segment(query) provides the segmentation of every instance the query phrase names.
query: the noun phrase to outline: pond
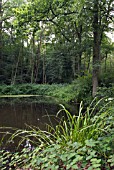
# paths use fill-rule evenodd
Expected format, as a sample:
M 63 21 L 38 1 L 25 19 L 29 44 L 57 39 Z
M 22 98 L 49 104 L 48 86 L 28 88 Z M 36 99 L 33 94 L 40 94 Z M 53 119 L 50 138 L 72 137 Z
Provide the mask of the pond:
M 56 115 L 57 111 L 59 110 L 59 106 L 54 104 L 38 103 L 16 103 L 14 104 L 6 104 L 0 105 L 0 127 L 3 126 L 8 127 L 12 127 L 21 128 L 21 129 L 25 128 L 26 124 L 31 126 L 32 125 L 39 127 L 40 129 L 44 129 L 46 123 L 49 123 L 48 115 Z
M 46 124 L 50 124 L 54 126 L 60 121 L 62 114 L 62 112 L 59 117 L 60 118 L 56 118 L 56 114 L 61 108 L 59 104 L 43 102 L 38 103 L 30 101 L 29 102 L 25 102 L 25 100 L 22 100 L 22 102 L 12 102 L 11 98 L 10 101 L 10 102 L 0 104 L 0 127 L 10 127 L 22 129 L 24 129 L 28 126 L 27 125 L 31 126 L 35 126 L 41 128 L 39 129 L 45 130 L 46 128 Z M 76 110 L 76 106 L 72 106 L 67 106 L 68 108 L 71 112 L 75 112 Z M 0 131 L 0 132 L 3 132 L 5 128 L 1 128 Z M 0 136 L 1 139 L 3 135 L 3 134 L 1 133 Z M 6 128 L 5 130 L 5 134 L 7 132 Z

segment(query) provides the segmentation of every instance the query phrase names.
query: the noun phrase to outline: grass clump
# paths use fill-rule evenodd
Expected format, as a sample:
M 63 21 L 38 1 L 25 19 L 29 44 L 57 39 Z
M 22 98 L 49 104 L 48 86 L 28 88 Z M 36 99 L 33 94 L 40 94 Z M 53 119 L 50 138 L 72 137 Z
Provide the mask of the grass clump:
M 62 109 L 57 113 L 57 117 L 60 114 L 64 114 L 63 118 L 60 122 L 55 128 L 52 126 L 48 126 L 48 131 L 43 131 L 35 127 L 30 127 L 29 130 L 18 130 L 11 136 L 10 141 L 15 139 L 18 135 L 20 138 L 19 146 L 20 145 L 28 140 L 30 145 L 24 147 L 21 151 L 17 151 L 10 156 L 10 152 L 4 154 L 3 157 L 2 150 L 0 155 L 3 162 L 2 167 L 6 165 L 6 160 L 11 156 L 10 166 L 16 165 L 16 167 L 23 168 L 30 168 L 40 170 L 45 170 L 43 169 L 52 170 L 57 170 L 61 169 L 68 170 L 75 170 L 79 169 L 84 170 L 84 169 L 93 170 L 100 170 L 104 169 L 106 170 L 114 168 L 114 158 L 113 160 L 114 154 L 114 123 L 113 125 L 114 117 L 114 105 L 113 101 L 108 102 L 104 99 L 102 99 L 97 102 L 93 101 L 89 107 L 84 110 L 81 102 L 78 116 L 72 114 L 61 105 Z

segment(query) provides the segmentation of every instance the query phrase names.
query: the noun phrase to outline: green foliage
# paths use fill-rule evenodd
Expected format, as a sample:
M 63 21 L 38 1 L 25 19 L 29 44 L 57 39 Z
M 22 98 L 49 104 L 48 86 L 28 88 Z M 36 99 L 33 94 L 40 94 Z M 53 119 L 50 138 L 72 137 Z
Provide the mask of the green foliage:
M 35 148 L 33 152 L 32 150 L 31 152 L 27 149 L 23 149 L 21 153 L 17 153 L 13 154 L 10 165 L 12 165 L 16 164 L 17 167 L 29 168 L 44 169 L 49 169 L 53 170 L 61 168 L 67 169 L 69 170 L 70 168 L 75 169 L 81 168 L 80 169 L 86 168 L 93 169 L 99 169 L 99 170 L 104 167 L 106 168 L 104 169 L 110 169 L 113 165 L 113 157 L 114 155 L 108 156 L 110 155 L 109 151 L 110 152 L 112 153 L 110 145 L 109 145 L 108 142 L 100 141 L 95 141 L 91 139 L 91 140 L 86 141 L 86 142 L 85 146 L 83 146 L 79 143 L 75 142 L 75 143 L 68 142 L 66 145 L 66 147 L 61 147 L 60 145 L 56 144 L 51 145 L 44 150 L 40 151 L 40 148 Z M 105 152 L 102 152 L 102 147 L 101 143 L 105 145 Z M 5 154 L 6 158 L 7 158 L 11 155 L 7 152 L 6 156 Z M 109 146 L 108 147 L 108 153 L 107 150 L 107 146 L 108 144 Z M 22 165 L 20 164 L 24 164 L 24 166 Z M 101 152 L 98 151 L 100 150 Z M 106 154 L 104 153 L 107 152 Z
M 114 69 L 113 64 L 114 66 L 113 52 L 111 56 L 110 55 L 108 59 L 106 58 L 105 57 L 101 67 L 101 73 L 99 77 L 100 81 L 99 80 L 100 86 L 103 86 L 110 87 L 113 82 L 114 84 L 114 76 L 113 72 L 114 74 Z
M 66 85 L 61 85 L 57 86 L 60 88 L 56 88 L 54 91 L 50 91 L 48 94 L 51 96 L 53 96 L 63 101 L 68 102 L 70 102 L 73 98 L 74 100 L 75 94 L 75 92 L 73 90 L 72 85 L 64 84 Z
M 0 86 L 0 95 L 17 95 L 24 94 L 22 95 L 28 94 L 28 95 L 32 94 L 33 95 L 37 95 L 48 96 L 53 97 L 59 100 L 59 101 L 70 102 L 80 102 L 82 99 L 85 103 L 85 100 L 87 100 L 89 104 L 91 93 L 91 75 L 87 75 L 87 76 L 80 77 L 75 80 L 75 81 L 70 84 L 51 84 L 53 85 L 45 84 L 40 85 L 36 84 L 31 84 L 13 85 L 4 85 Z
M 83 100 L 84 102 L 88 101 L 88 104 L 91 100 L 92 86 L 92 82 L 91 84 L 92 80 L 92 76 L 93 75 L 89 74 L 88 75 L 77 78 L 73 83 L 73 87 L 74 85 L 73 89 L 76 94 L 76 98 L 79 102 Z
M 2 47 L 0 50 L 0 74 L 0 84 L 22 84 L 20 85 L 4 85 L 0 86 L 0 95 L 22 95 L 27 94 L 47 96 L 51 96 L 56 98 L 60 101 L 71 102 L 76 102 L 84 101 L 84 106 L 91 102 L 92 80 L 91 75 L 84 76 L 80 77 L 81 73 L 91 72 L 91 65 L 92 53 L 94 30 L 101 30 L 97 32 L 104 38 L 100 42 L 101 47 L 99 52 L 103 62 L 101 62 L 101 74 L 99 77 L 100 87 L 97 94 L 98 98 L 107 97 L 109 98 L 106 100 L 113 100 L 114 94 L 114 79 L 113 58 L 111 57 L 114 48 L 114 44 L 107 40 L 105 33 L 110 30 L 109 25 L 112 25 L 113 11 L 113 1 L 99 0 L 97 4 L 98 8 L 98 24 L 94 23 L 93 19 L 97 12 L 94 8 L 97 1 L 74 0 L 70 1 L 66 0 L 48 0 L 50 1 L 42 0 L 28 0 L 27 3 L 23 0 L 12 0 L 1 3 L 2 15 L 2 20 L 4 24 L 1 23 L 0 34 L 0 40 Z M 114 110 L 109 107 L 106 111 L 104 106 L 107 102 L 103 102 L 101 106 L 96 105 L 92 110 L 89 106 L 84 113 L 80 110 L 78 117 L 71 115 L 65 108 L 61 109 L 66 113 L 67 121 L 64 118 L 61 122 L 54 130 L 51 126 L 48 133 L 34 128 L 29 131 L 25 132 L 25 139 L 22 138 L 21 142 L 31 136 L 38 137 L 38 141 L 37 145 L 43 144 L 43 148 L 38 149 L 38 147 L 30 154 L 28 151 L 24 150 L 20 153 L 16 153 L 12 159 L 12 164 L 16 161 L 26 165 L 34 167 L 37 165 L 41 165 L 43 169 L 55 169 L 66 168 L 68 159 L 68 169 L 73 168 L 77 170 L 81 160 L 82 169 L 89 167 L 88 169 L 101 169 L 105 165 L 106 169 L 110 169 L 113 164 L 113 155 L 110 155 L 112 146 L 110 135 L 113 135 L 113 116 L 110 115 Z M 81 143 L 80 149 L 83 154 L 77 153 L 78 148 L 74 153 L 71 146 L 76 141 Z M 43 77 L 44 72 L 47 83 L 72 83 L 68 84 L 38 85 L 28 83 L 40 83 L 44 82 Z M 17 131 L 16 136 L 21 135 L 23 131 Z M 11 157 L 10 153 L 4 153 L 4 156 L 8 155 L 8 159 Z M 92 117 L 97 111 L 99 112 L 96 116 Z M 2 162 L 6 165 L 7 159 Z M 99 135 L 104 138 L 99 139 Z M 97 156 L 93 155 L 96 151 Z M 91 152 L 87 153 L 90 148 Z M 99 150 L 95 147 L 99 146 Z M 93 154 L 92 148 L 95 152 Z M 87 154 L 89 158 L 86 159 Z M 71 143 L 68 143 L 69 139 Z M 29 160 L 34 157 L 31 161 Z M 82 156 L 86 153 L 84 157 Z
M 93 45 L 92 25 L 93 21 L 94 10 L 91 11 L 87 9 L 93 8 L 95 2 L 91 1 L 85 1 L 73 0 L 71 4 L 70 1 L 66 1 L 62 0 L 58 1 L 52 0 L 53 1 L 37 0 L 34 1 L 30 0 L 26 4 L 24 0 L 20 0 L 16 1 L 13 0 L 3 3 L 3 16 L 4 28 L 1 28 L 2 36 L 2 56 L 0 72 L 1 72 L 0 79 L 0 83 L 10 84 L 25 83 L 31 83 L 31 79 L 33 78 L 33 83 L 43 83 L 43 74 L 45 71 L 46 77 L 46 83 L 68 83 L 75 79 L 82 72 L 90 72 L 91 70 L 92 47 Z M 103 4 L 100 0 L 99 3 L 99 11 L 101 12 L 101 16 L 102 23 L 101 28 L 107 28 L 105 31 L 108 31 L 108 27 L 109 22 L 111 22 L 112 12 L 108 12 L 112 9 L 113 4 L 105 0 Z M 113 49 L 113 44 L 108 40 L 103 31 L 103 40 L 101 46 L 101 57 L 105 58 L 105 54 L 107 54 L 107 61 L 110 56 Z M 108 16 L 107 20 L 104 16 Z M 113 68 L 109 67 L 109 71 Z M 11 17 L 12 22 L 9 21 Z M 109 7 L 107 12 L 107 6 Z M 55 21 L 55 17 L 57 18 Z M 102 81 L 104 81 L 104 77 Z M 113 81 L 113 74 L 112 79 Z
M 101 107 L 98 106 L 102 104 L 102 99 L 96 103 L 94 107 L 93 106 L 93 102 L 90 106 L 89 108 L 88 106 L 86 110 L 83 114 L 83 108 L 81 103 L 80 105 L 79 112 L 79 116 L 73 115 L 64 108 L 58 112 L 59 115 L 61 111 L 64 111 L 66 113 L 66 117 L 64 117 L 61 121 L 59 125 L 57 125 L 55 130 L 52 128 L 49 129 L 55 132 L 55 136 L 60 143 L 64 145 L 69 141 L 76 142 L 84 143 L 86 139 L 87 140 L 88 140 L 92 138 L 96 140 L 99 136 L 101 136 L 106 133 L 110 130 L 113 124 L 112 122 L 111 124 L 111 119 L 113 122 L 113 117 L 110 116 L 110 112 L 112 113 L 113 111 L 114 110 L 106 109 L 108 107 L 107 104 L 103 104 L 105 105 Z M 97 113 L 93 118 L 93 113 L 94 115 L 98 109 Z M 110 107 L 110 103 L 109 101 L 109 105 Z M 102 121 L 103 119 L 104 121 L 104 122 Z M 91 108 L 92 107 L 94 108 Z
M 34 94 L 43 95 L 47 95 L 49 91 L 50 92 L 52 90 L 56 90 L 54 89 L 59 88 L 59 85 L 50 85 L 46 84 L 46 86 L 44 83 L 44 85 L 28 84 L 24 84 L 20 85 L 4 85 L 0 86 L 0 94 L 6 95 L 10 94 L 11 95 L 16 94 L 14 95 L 23 94 L 31 94 L 36 95 Z
M 89 108 L 87 108 L 86 112 L 82 114 L 82 106 L 80 107 L 79 116 L 71 115 L 62 105 L 62 110 L 58 114 L 62 111 L 66 112 L 66 119 L 64 118 L 59 125 L 57 125 L 55 129 L 50 126 L 48 131 L 42 131 L 39 129 L 34 127 L 30 127 L 30 130 L 18 130 L 11 136 L 10 140 L 14 140 L 17 136 L 21 138 L 19 145 L 23 143 L 24 141 L 29 140 L 29 141 L 33 147 L 32 148 L 28 147 L 23 148 L 21 151 L 17 151 L 13 153 L 7 152 L 0 150 L 0 157 L 2 161 L 1 166 L 0 164 L 2 170 L 6 167 L 6 164 L 9 164 L 10 167 L 14 165 L 18 168 L 29 168 L 41 170 L 45 169 L 49 170 L 56 170 L 63 169 L 67 170 L 76 169 L 84 170 L 85 168 L 91 170 L 95 169 L 97 170 L 104 169 L 108 170 L 113 169 L 114 165 L 113 155 L 114 151 L 114 142 L 113 144 L 114 136 L 114 125 L 113 127 L 114 116 L 113 112 L 114 110 L 113 103 L 106 103 L 105 107 L 100 107 L 100 109 L 95 115 L 94 111 L 99 107 L 97 106 L 101 104 L 102 100 L 101 100 L 94 104 L 95 106 L 91 108 L 93 102 Z M 8 161 L 10 157 L 10 163 Z
M 70 84 L 50 84 L 52 85 L 46 84 L 30 84 L 12 85 L 4 85 L 0 86 L 0 95 L 28 95 L 37 95 L 54 97 L 57 100 L 62 102 L 66 102 L 79 103 L 80 101 L 84 101 L 84 105 L 89 105 L 92 99 L 91 95 L 92 91 L 92 83 L 91 85 L 92 78 L 91 74 L 88 74 L 88 75 L 80 77 L 79 77 L 74 81 Z M 96 96 L 99 98 L 106 97 L 110 98 L 111 96 L 113 99 L 114 95 L 114 85 L 112 84 L 111 83 L 109 87 L 104 86 L 98 88 L 98 92 Z
M 99 87 L 98 89 L 97 96 L 101 97 L 105 97 L 112 98 L 114 97 L 114 84 L 110 84 L 110 86 L 108 87 L 103 86 L 105 87 Z

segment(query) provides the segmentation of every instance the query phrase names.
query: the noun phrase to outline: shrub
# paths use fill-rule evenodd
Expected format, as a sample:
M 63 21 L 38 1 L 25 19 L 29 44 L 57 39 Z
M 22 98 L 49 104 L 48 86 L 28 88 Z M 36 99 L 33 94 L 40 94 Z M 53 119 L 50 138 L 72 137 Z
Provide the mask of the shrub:
M 110 97 L 108 98 L 113 97 L 114 97 L 114 84 L 110 84 L 110 86 L 108 87 L 99 87 L 98 89 L 97 96 L 102 97 Z
M 83 99 L 84 103 L 85 103 L 85 102 L 89 104 L 90 104 L 92 91 L 92 76 L 93 75 L 89 74 L 88 75 L 80 77 L 77 78 L 73 83 L 73 89 L 75 93 L 75 97 L 80 103 Z
M 11 85 L 5 85 L 0 88 L 0 93 L 3 95 L 10 95 L 13 94 L 11 95 L 15 94 L 19 94 L 20 93 L 19 88 L 18 90 L 15 86 Z

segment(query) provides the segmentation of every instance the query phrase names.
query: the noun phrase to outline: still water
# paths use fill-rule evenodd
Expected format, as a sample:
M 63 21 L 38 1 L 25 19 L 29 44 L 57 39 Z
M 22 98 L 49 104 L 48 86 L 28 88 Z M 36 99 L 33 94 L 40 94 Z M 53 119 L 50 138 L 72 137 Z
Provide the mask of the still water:
M 56 114 L 59 109 L 59 105 L 50 104 L 40 103 L 41 104 L 35 103 L 17 103 L 13 104 L 6 104 L 0 105 L 0 127 L 4 127 L 2 126 L 9 127 L 14 127 L 24 129 L 26 125 L 26 124 L 31 126 L 32 125 L 39 127 L 40 129 L 44 129 L 46 123 L 50 123 L 50 120 L 48 115 L 51 115 L 51 117 L 55 117 Z M 55 118 L 51 118 L 52 123 L 54 119 Z
M 54 126 L 60 122 L 60 120 L 64 113 L 62 112 L 59 116 L 59 118 L 56 117 L 56 113 L 62 108 L 59 104 L 49 103 L 42 103 L 25 102 L 13 103 L 12 102 L 8 103 L 0 104 L 0 138 L 1 139 L 3 134 L 1 132 L 3 131 L 7 132 L 7 130 L 1 129 L 1 127 L 12 127 L 21 129 L 25 129 L 29 126 L 26 126 L 26 125 L 39 127 L 40 129 L 45 130 L 46 128 L 46 124 L 50 124 L 53 126 Z M 73 107 L 69 107 L 69 111 L 73 112 L 75 111 L 75 107 L 71 106 Z
M 7 134 L 10 132 L 12 133 L 12 129 L 16 128 L 21 129 L 27 129 L 29 125 L 30 126 L 34 126 L 38 127 L 43 130 L 47 129 L 46 128 L 46 124 L 53 124 L 54 127 L 56 123 L 57 125 L 56 114 L 60 107 L 59 105 L 55 104 L 37 103 L 36 103 L 28 102 L 30 103 L 24 102 L 15 103 L 9 102 L 11 103 L 0 104 L 0 142 L 0 147 L 3 148 L 10 150 L 14 150 L 14 149 L 18 144 L 18 138 L 15 142 L 15 145 L 14 143 L 6 144 L 10 135 Z M 10 128 L 5 128 L 7 127 L 12 127 Z M 5 138 L 2 141 L 1 139 Z

